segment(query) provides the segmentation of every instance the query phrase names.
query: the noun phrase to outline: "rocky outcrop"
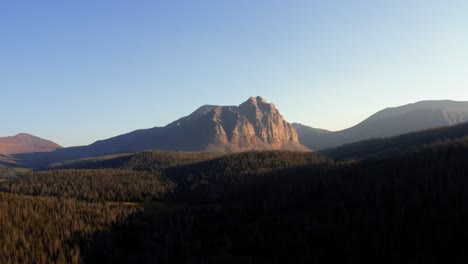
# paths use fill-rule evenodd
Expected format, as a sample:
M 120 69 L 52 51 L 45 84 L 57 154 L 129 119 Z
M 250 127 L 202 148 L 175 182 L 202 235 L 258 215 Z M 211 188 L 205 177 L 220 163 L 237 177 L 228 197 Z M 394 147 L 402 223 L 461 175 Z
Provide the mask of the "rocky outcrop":
M 175 130 L 184 130 L 184 134 L 197 135 L 192 140 L 204 142 L 204 150 L 233 152 L 247 150 L 285 149 L 290 150 L 300 150 L 304 151 L 308 149 L 299 143 L 296 130 L 287 122 L 283 118 L 273 103 L 269 103 L 259 96 L 257 97 L 251 97 L 245 102 L 238 106 L 215 106 L 207 105 L 203 106 L 187 117 L 182 118 L 167 126 Z M 182 133 L 174 131 L 173 135 Z M 184 141 L 180 137 L 177 142 Z
M 210 114 L 212 117 L 214 129 L 214 135 L 211 141 L 206 149 L 223 150 L 231 152 L 246 150 L 283 149 L 294 150 L 308 150 L 299 143 L 296 130 L 287 122 L 283 118 L 275 106 L 258 96 L 259 97 L 252 97 L 237 107 L 215 107 Z

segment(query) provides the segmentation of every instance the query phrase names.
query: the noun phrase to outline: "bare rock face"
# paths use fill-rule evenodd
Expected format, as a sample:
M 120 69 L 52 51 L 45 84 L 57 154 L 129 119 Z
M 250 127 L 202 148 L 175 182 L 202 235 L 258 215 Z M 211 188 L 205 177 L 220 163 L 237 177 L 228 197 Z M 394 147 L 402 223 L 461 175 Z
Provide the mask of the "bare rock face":
M 13 154 L 21 153 L 44 152 L 49 152 L 61 148 L 61 146 L 53 142 L 37 137 L 28 134 L 22 133 L 15 136 L 8 137 L 4 137 L 0 138 L 0 154 L 8 155 Z
M 232 152 L 247 150 L 257 150 L 280 149 L 304 151 L 309 150 L 299 143 L 296 130 L 287 122 L 283 118 L 275 106 L 258 96 L 249 98 L 247 101 L 238 106 L 203 106 L 191 115 L 178 121 L 180 123 L 189 121 L 199 123 L 204 119 L 208 119 L 204 125 L 205 131 L 210 137 L 205 139 L 207 144 L 205 150 L 214 150 Z M 186 124 L 186 128 L 195 126 Z

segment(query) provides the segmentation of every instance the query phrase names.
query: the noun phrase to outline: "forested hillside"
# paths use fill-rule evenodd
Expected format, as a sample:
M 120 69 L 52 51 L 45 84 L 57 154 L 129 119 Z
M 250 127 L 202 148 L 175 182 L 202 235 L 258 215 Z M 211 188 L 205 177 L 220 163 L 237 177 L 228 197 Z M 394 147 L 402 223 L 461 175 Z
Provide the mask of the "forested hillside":
M 154 171 L 166 168 L 180 166 L 207 160 L 213 159 L 222 155 L 221 153 L 199 152 L 188 152 L 168 151 L 155 150 L 151 151 L 146 151 L 137 153 L 116 155 L 111 155 L 73 160 L 51 164 L 47 169 L 98 169 L 115 168 L 141 170 L 150 170 Z
M 7 180 L 0 183 L 0 225 L 7 228 L 0 229 L 0 263 L 7 263 L 176 263 L 375 263 L 442 263 L 450 257 L 453 263 L 464 263 L 468 258 L 464 245 L 468 242 L 468 229 L 464 219 L 468 219 L 468 137 L 433 137 L 434 131 L 421 133 L 422 138 L 431 133 L 432 140 L 415 140 L 412 150 L 395 155 L 365 160 L 335 161 L 321 154 L 282 151 L 248 152 L 222 156 L 200 153 L 147 152 L 135 155 L 119 165 L 119 169 L 75 169 L 32 172 L 3 178 Z
M 458 125 L 438 128 L 415 132 L 393 137 L 366 140 L 334 148 L 321 151 L 321 153 L 336 159 L 375 159 L 392 157 L 419 150 L 423 146 L 439 141 L 461 138 L 468 136 L 468 123 L 464 123 Z
M 55 197 L 33 197 L 0 193 L 0 263 L 35 263 L 39 264 L 58 263 L 81 263 L 83 255 L 95 241 L 94 233 L 109 229 L 112 224 L 123 224 L 128 222 L 137 209 L 119 204 L 111 206 L 99 203 L 88 203 L 75 200 Z

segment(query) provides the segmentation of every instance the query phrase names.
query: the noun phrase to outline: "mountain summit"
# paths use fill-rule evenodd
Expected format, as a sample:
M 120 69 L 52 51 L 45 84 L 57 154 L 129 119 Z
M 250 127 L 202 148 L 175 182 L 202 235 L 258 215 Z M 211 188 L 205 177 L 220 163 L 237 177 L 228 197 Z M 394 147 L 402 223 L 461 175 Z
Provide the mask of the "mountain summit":
M 20 153 L 43 152 L 49 152 L 61 148 L 61 146 L 51 141 L 47 140 L 25 133 L 21 133 L 14 136 L 6 137 L 0 137 L 0 154 L 7 155 Z
M 306 148 L 299 144 L 296 130 L 287 122 L 283 118 L 277 109 L 274 104 L 268 102 L 260 96 L 255 97 L 251 97 L 245 102 L 237 106 L 205 106 L 199 109 L 189 116 L 181 119 L 168 126 L 175 129 L 186 135 L 180 135 L 176 142 L 184 141 L 184 138 L 190 138 L 189 134 L 196 135 L 197 141 L 200 143 L 199 150 L 209 150 L 233 152 L 245 150 L 287 149 L 292 150 L 306 150 Z
M 232 152 L 251 150 L 285 149 L 292 150 L 308 150 L 299 143 L 296 130 L 287 122 L 283 118 L 275 106 L 259 96 L 251 97 L 246 101 L 238 106 L 227 106 L 205 105 L 199 108 L 188 116 L 179 119 L 164 127 L 136 131 L 104 141 L 98 141 L 90 146 L 101 152 L 111 147 L 110 152 L 131 152 L 149 149 L 179 150 L 188 151 L 209 151 Z
M 160 127 L 138 130 L 108 139 L 99 141 L 87 146 L 66 148 L 49 153 L 19 155 L 24 161 L 42 165 L 46 163 L 62 161 L 87 157 L 152 150 L 198 151 L 235 152 L 250 150 L 284 150 L 309 151 L 306 147 L 299 143 L 296 129 L 283 118 L 274 104 L 266 102 L 261 96 L 251 97 L 246 101 L 238 106 L 226 106 L 206 105 L 202 106 L 192 113 L 173 122 L 164 127 Z

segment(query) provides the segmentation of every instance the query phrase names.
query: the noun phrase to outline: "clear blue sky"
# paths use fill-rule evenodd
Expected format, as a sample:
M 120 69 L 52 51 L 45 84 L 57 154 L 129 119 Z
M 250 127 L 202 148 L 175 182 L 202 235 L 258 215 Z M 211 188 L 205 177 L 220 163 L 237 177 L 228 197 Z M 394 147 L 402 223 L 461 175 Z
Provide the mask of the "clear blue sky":
M 468 0 L 437 1 L 429 0 L 315 0 L 184 0 L 149 1 L 89 0 L 2 0 L 0 4 L 0 98 L 2 109 L 0 120 L 0 136 L 26 132 L 53 140 L 65 146 L 87 144 L 137 129 L 164 125 L 190 113 L 202 104 L 238 105 L 252 95 L 259 95 L 275 103 L 287 120 L 327 129 L 336 130 L 352 126 L 380 109 L 427 99 L 468 100 Z

